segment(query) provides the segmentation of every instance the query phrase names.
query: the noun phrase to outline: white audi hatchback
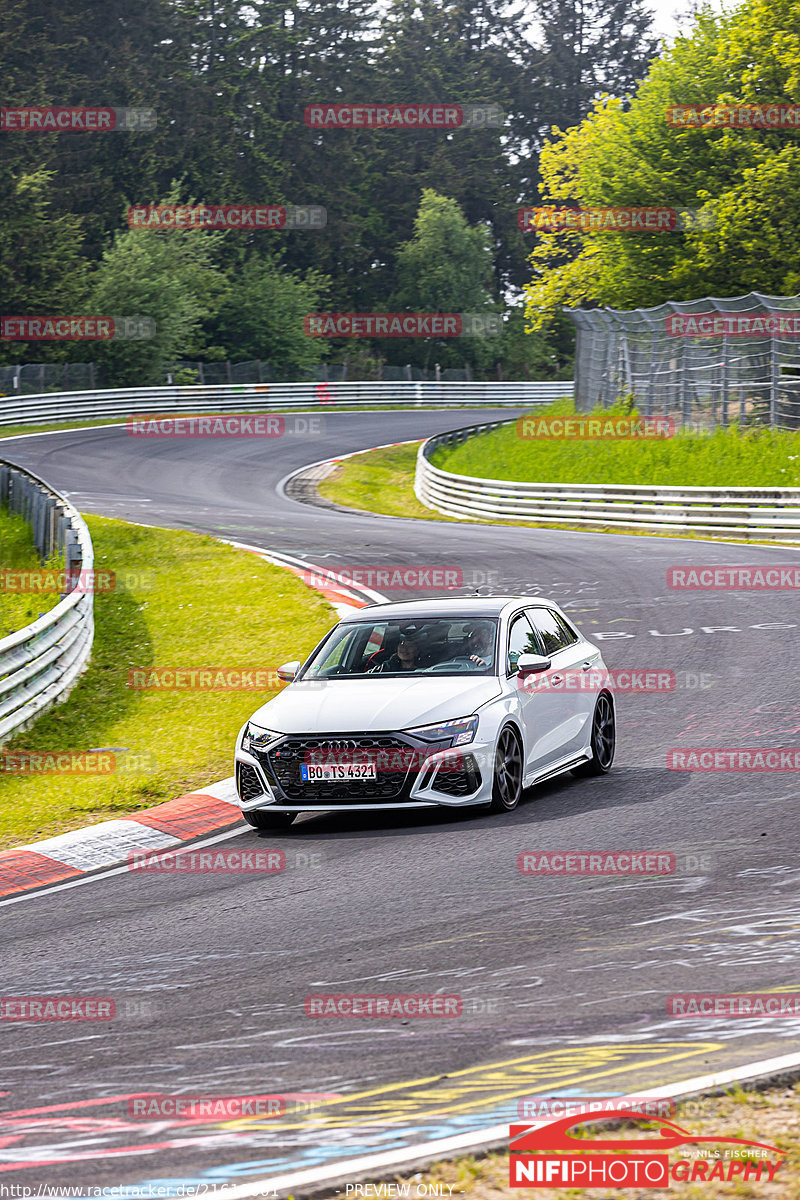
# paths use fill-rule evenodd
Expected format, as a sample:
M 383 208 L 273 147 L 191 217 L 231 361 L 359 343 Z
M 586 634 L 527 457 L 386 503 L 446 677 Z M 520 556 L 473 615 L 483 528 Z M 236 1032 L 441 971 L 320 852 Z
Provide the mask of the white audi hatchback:
M 342 620 L 327 634 L 305 662 L 287 662 L 277 673 L 291 684 L 256 711 L 239 732 L 235 753 L 236 790 L 244 818 L 257 829 L 288 827 L 298 813 L 397 808 L 484 806 L 499 813 L 517 806 L 523 788 L 572 769 L 575 774 L 604 774 L 614 758 L 616 717 L 613 689 L 599 649 L 585 639 L 556 604 L 536 598 L 485 598 L 418 600 L 367 606 Z

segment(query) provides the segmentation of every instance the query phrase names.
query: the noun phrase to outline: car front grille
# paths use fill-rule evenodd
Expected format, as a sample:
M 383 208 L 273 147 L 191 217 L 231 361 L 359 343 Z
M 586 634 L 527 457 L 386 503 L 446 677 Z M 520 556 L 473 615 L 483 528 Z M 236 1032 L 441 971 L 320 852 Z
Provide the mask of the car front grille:
M 471 794 L 479 788 L 481 783 L 481 775 L 476 761 L 472 754 L 467 754 L 460 760 L 458 767 L 445 765 L 438 773 L 431 789 L 453 797 L 463 797 Z
M 290 737 L 266 753 L 258 753 L 259 760 L 274 779 L 284 796 L 293 802 L 325 803 L 370 804 L 407 798 L 420 764 L 420 750 L 411 743 L 389 734 L 369 736 Z M 316 762 L 336 761 L 337 756 L 358 761 L 376 761 L 377 778 L 369 780 L 327 781 L 306 782 L 301 779 L 300 765 Z
M 241 801 L 245 802 L 255 799 L 264 793 L 264 789 L 254 768 L 250 764 L 236 762 L 236 782 L 237 792 Z

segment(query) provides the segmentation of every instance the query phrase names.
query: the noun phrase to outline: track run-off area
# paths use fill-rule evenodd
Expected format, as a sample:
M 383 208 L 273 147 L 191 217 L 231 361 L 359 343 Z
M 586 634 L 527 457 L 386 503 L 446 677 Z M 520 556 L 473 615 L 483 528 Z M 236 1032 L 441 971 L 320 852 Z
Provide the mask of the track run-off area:
M 119 1013 L 115 1021 L 6 1024 L 0 1028 L 0 1183 L 27 1186 L 201 1186 L 242 1185 L 395 1148 L 471 1132 L 517 1118 L 519 1098 L 570 1093 L 597 1096 L 636 1092 L 790 1053 L 797 1048 L 798 1020 L 776 1017 L 671 1017 L 666 998 L 683 993 L 794 992 L 800 940 L 800 872 L 797 775 L 786 771 L 689 773 L 668 768 L 669 750 L 693 747 L 793 747 L 800 732 L 800 608 L 792 590 L 704 591 L 670 589 L 666 573 L 684 565 L 782 566 L 798 562 L 797 548 L 380 517 L 299 503 L 278 485 L 303 464 L 509 415 L 508 411 L 445 411 L 325 412 L 320 435 L 274 438 L 135 438 L 122 425 L 5 439 L 2 455 L 40 475 L 86 513 L 209 533 L 325 567 L 453 567 L 463 574 L 461 593 L 551 596 L 601 649 L 609 667 L 674 671 L 673 690 L 618 696 L 619 738 L 615 768 L 597 780 L 565 777 L 535 789 L 507 816 L 442 811 L 303 816 L 287 834 L 259 834 L 242 823 L 207 844 L 284 850 L 288 868 L 280 874 L 102 872 L 1 905 L 4 995 L 113 996 Z M 517 869 L 520 852 L 549 851 L 673 852 L 677 870 L 659 877 L 526 876 Z M 442 993 L 463 998 L 460 1017 L 329 1019 L 306 1016 L 304 999 L 324 993 Z M 282 1097 L 285 1109 L 216 1121 L 136 1114 L 135 1098 L 177 1095 Z M 198 579 L 199 610 L 215 602 Z M 174 729 L 174 754 L 181 755 L 181 729 Z M 396 590 L 392 600 L 425 593 Z

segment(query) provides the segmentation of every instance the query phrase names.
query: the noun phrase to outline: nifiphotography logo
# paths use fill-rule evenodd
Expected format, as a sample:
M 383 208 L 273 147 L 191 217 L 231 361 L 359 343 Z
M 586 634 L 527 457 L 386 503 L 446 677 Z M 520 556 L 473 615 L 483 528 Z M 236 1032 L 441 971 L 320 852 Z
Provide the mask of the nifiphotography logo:
M 627 1117 L 628 1124 L 640 1119 L 650 1126 L 640 1137 L 594 1139 L 569 1132 L 576 1126 L 598 1122 L 620 1121 L 620 1109 L 612 1107 L 599 1112 L 569 1115 L 551 1123 L 536 1126 L 516 1124 L 510 1126 L 509 1186 L 529 1188 L 606 1187 L 668 1188 L 673 1183 L 716 1181 L 771 1182 L 785 1159 L 785 1153 L 771 1145 L 740 1138 L 694 1135 L 669 1120 L 632 1113 Z

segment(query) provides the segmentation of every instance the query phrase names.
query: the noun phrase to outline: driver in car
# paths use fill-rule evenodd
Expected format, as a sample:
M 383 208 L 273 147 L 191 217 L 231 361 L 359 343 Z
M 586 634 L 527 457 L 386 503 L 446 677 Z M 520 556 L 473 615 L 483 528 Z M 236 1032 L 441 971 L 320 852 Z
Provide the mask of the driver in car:
M 417 641 L 412 637 L 406 635 L 401 638 L 394 653 L 387 659 L 371 669 L 369 673 L 400 672 L 413 671 L 418 667 L 419 649 Z
M 475 664 L 482 667 L 489 665 L 493 657 L 493 651 L 494 633 L 487 625 L 477 625 L 469 632 L 463 647 L 462 654 Z

